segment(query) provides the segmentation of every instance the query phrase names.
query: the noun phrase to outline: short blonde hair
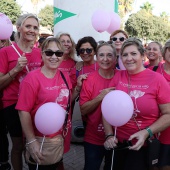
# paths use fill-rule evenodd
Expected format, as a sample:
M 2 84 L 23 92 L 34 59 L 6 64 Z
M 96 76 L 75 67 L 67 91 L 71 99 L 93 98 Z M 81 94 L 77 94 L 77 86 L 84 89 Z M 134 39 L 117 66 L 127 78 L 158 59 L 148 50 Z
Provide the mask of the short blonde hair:
M 103 43 L 98 45 L 96 51 L 97 55 L 99 50 L 99 49 L 104 46 L 110 46 L 113 50 L 113 54 L 117 59 L 117 56 L 116 49 L 114 44 L 110 44 L 110 43 L 105 42 Z
M 129 38 L 123 43 L 123 44 L 121 48 L 120 54 L 122 55 L 123 52 L 126 47 L 133 45 L 135 45 L 142 56 L 144 56 L 145 50 L 144 48 L 141 40 L 137 38 L 133 37 Z
M 50 42 L 55 42 L 57 46 L 60 50 L 64 52 L 64 49 L 62 44 L 58 38 L 52 37 L 50 38 L 46 38 L 42 44 L 41 49 L 42 52 L 47 49 L 48 45 L 49 47 Z
M 71 51 L 70 54 L 70 59 L 71 57 L 74 61 L 75 59 L 75 43 L 70 34 L 68 33 L 63 33 L 61 32 L 57 34 L 56 39 L 57 37 L 60 41 L 61 36 L 64 36 L 62 35 L 67 36 L 68 36 L 71 41 L 72 45 Z
M 37 17 L 33 14 L 29 13 L 30 14 L 26 14 L 19 16 L 19 17 L 16 22 L 16 26 L 18 27 L 22 26 L 25 21 L 29 18 L 34 18 L 38 23 L 38 27 L 39 25 L 39 21 Z M 20 32 L 17 31 L 15 34 L 15 41 L 18 41 L 20 37 Z

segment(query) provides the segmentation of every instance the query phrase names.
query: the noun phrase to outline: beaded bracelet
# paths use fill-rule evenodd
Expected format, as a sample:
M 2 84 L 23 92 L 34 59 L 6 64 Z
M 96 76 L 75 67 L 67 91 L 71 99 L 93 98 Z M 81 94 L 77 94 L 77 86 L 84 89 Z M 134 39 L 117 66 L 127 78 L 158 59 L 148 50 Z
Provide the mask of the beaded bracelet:
M 35 139 L 31 140 L 31 141 L 26 143 L 26 145 L 28 145 L 36 141 L 38 139 Z

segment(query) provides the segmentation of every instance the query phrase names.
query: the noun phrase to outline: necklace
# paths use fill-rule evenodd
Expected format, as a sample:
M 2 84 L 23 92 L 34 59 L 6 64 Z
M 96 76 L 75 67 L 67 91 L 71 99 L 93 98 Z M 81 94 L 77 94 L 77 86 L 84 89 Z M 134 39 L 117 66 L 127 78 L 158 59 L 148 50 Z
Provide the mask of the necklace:
M 141 130 L 137 121 L 135 117 L 137 116 L 136 112 L 140 112 L 137 107 L 136 101 L 136 97 L 135 99 L 135 105 L 136 109 L 134 109 L 134 114 L 133 112 L 132 118 L 137 126 L 139 130 Z M 131 98 L 130 92 L 131 82 L 129 74 L 127 72 L 128 76 L 128 93 Z M 134 97 L 135 97 L 135 96 L 134 95 Z

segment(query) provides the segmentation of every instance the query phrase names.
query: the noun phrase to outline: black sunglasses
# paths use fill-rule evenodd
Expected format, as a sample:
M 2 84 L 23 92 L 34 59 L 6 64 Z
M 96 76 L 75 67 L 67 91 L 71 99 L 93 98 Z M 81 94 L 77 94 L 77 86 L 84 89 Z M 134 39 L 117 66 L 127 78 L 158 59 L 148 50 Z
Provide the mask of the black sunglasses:
M 87 54 L 91 54 L 93 50 L 92 48 L 85 48 L 87 49 L 81 48 L 79 51 L 80 54 L 84 54 L 85 50 Z
M 117 41 L 118 38 L 122 43 L 125 39 L 124 37 L 116 38 L 118 37 L 114 37 L 113 36 L 112 41 Z
M 58 57 L 62 57 L 63 56 L 63 52 L 59 50 L 55 51 L 56 52 L 52 51 L 46 50 L 48 51 L 43 51 L 46 55 L 47 56 L 53 56 L 54 54 Z

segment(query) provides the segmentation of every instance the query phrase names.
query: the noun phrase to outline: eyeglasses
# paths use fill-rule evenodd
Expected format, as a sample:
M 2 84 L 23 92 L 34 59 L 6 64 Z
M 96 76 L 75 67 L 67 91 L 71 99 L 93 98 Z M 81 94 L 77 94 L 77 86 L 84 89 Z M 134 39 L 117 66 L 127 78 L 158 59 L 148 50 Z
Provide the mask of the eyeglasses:
M 79 51 L 80 54 L 84 54 L 86 50 L 87 55 L 88 54 L 91 54 L 93 50 L 92 48 L 85 48 L 87 49 L 81 48 Z
M 102 41 L 98 41 L 97 44 L 100 45 L 104 44 L 108 44 L 112 45 L 113 43 L 113 41 L 106 41 L 100 40 Z
M 118 40 L 122 42 L 126 39 L 124 37 L 116 38 L 118 37 L 114 37 L 113 36 L 112 41 L 117 41 L 117 39 L 120 39 Z
M 59 50 L 55 51 L 56 52 L 47 50 L 46 51 L 42 51 L 47 55 L 45 56 L 53 56 L 54 54 L 58 57 L 62 57 L 63 56 L 63 52 Z

